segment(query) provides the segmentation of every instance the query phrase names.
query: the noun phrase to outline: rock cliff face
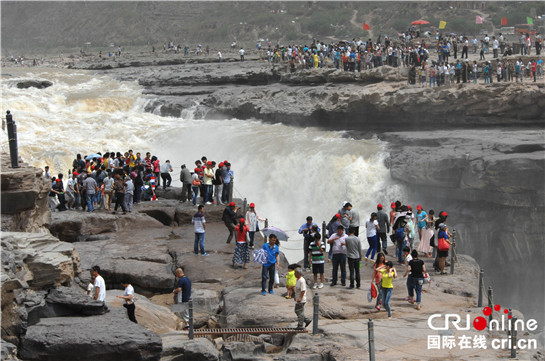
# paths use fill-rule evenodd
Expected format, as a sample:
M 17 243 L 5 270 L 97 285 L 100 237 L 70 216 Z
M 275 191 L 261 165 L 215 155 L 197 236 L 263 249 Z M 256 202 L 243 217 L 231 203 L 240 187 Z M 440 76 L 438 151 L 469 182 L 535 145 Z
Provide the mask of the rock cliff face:
M 50 216 L 47 197 L 51 185 L 42 178 L 41 170 L 29 166 L 21 161 L 19 161 L 20 168 L 11 168 L 11 162 L 8 154 L 2 152 L 1 159 L 1 173 L 0 171 L 2 198 L 1 196 L 2 231 L 21 232 L 37 232 L 45 230 L 45 227 L 49 224 Z

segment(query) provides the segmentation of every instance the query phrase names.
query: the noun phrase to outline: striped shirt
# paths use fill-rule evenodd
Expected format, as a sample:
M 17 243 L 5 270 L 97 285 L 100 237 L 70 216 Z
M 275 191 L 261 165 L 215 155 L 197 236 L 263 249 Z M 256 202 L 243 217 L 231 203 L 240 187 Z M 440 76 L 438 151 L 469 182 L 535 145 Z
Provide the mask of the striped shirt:
M 204 214 L 200 212 L 197 212 L 193 217 L 192 222 L 194 225 L 195 233 L 205 233 L 204 227 L 203 224 L 206 223 L 204 216 Z
M 323 264 L 324 262 L 324 257 L 323 253 L 325 250 L 325 244 L 320 244 L 319 248 L 315 240 L 309 245 L 309 250 L 311 250 L 312 254 L 312 264 Z

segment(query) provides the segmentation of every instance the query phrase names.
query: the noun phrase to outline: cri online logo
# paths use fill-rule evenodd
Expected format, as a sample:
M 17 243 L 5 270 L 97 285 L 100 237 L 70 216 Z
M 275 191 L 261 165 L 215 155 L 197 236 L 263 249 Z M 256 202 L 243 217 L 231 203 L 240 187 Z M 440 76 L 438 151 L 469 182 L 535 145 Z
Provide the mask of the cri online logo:
M 491 331 L 505 331 L 510 330 L 525 331 L 523 330 L 533 331 L 537 330 L 538 324 L 535 319 L 530 319 L 525 322 L 522 320 L 517 320 L 513 323 L 508 321 L 513 317 L 508 315 L 509 311 L 506 307 L 502 312 L 500 320 L 495 319 L 488 322 L 486 318 L 479 316 L 474 319 L 472 323 L 474 328 L 479 331 L 482 331 L 488 328 Z M 469 314 L 466 315 L 464 323 L 463 318 L 458 314 L 433 314 L 428 319 L 428 326 L 434 330 L 448 330 L 450 323 L 457 330 L 470 330 L 471 324 L 471 318 Z M 491 307 L 485 307 L 482 312 L 484 316 L 490 316 L 493 312 Z M 494 311 L 499 312 L 501 311 L 501 305 L 493 305 Z M 442 319 L 444 324 L 438 326 L 434 325 L 434 320 L 437 320 L 439 324 Z M 507 321 L 505 317 L 507 314 Z

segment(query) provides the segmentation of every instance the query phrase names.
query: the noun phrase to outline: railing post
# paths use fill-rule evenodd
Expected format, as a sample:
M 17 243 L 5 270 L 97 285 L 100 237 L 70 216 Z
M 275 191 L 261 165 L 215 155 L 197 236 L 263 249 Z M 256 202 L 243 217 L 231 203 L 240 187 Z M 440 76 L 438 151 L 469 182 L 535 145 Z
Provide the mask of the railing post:
M 243 209 L 242 207 L 243 213 L 243 217 L 247 216 L 246 215 L 247 207 L 247 200 L 245 197 L 243 203 Z
M 368 322 L 368 334 L 369 354 L 369 360 L 371 361 L 375 361 L 375 356 L 374 337 L 374 327 L 372 319 L 370 318 Z
M 189 324 L 189 339 L 194 339 L 194 333 L 193 306 L 193 302 L 191 298 L 189 301 Z
M 488 307 L 490 307 L 493 311 L 493 291 L 491 286 L 489 286 L 488 291 Z M 489 317 L 489 323 L 493 318 L 493 312 L 492 312 Z
M 228 182 L 229 192 L 228 191 L 229 196 L 228 203 L 232 202 L 233 198 L 234 182 L 234 181 L 232 178 L 229 184 Z
M 479 277 L 478 303 L 477 307 L 482 307 L 483 301 L 483 282 L 484 270 L 480 268 Z
M 454 253 L 455 255 L 455 249 L 456 243 L 454 239 L 453 238 L 452 244 L 450 264 L 450 274 L 453 275 L 454 273 L 454 268 L 455 258 Z
M 516 321 L 516 317 L 511 317 L 513 318 L 509 319 L 511 327 L 511 338 L 510 347 L 511 345 L 510 354 L 510 358 L 515 359 L 517 356 L 516 346 L 517 342 L 517 331 L 515 328 Z M 510 315 L 512 315 L 511 308 L 509 314 Z
M 8 135 L 9 145 L 11 160 L 11 164 L 12 168 L 19 168 L 18 161 L 18 156 L 17 133 L 17 128 L 12 116 L 9 110 L 6 113 L 6 118 Z
M 319 310 L 319 297 L 318 292 L 314 294 L 313 304 L 314 308 L 313 317 L 313 326 L 312 335 L 316 335 L 318 334 L 318 330 Z
M 322 223 L 322 237 L 321 244 L 324 245 L 324 249 L 326 249 L 327 245 L 326 232 L 326 223 L 324 220 Z

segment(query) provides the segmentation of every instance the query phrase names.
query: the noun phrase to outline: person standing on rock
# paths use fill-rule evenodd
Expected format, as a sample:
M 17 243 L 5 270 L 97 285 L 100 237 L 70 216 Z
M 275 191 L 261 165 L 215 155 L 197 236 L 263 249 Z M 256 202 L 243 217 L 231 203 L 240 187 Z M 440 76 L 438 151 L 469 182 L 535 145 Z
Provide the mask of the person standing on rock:
M 199 254 L 199 249 L 200 247 L 200 252 L 203 256 L 207 256 L 210 254 L 206 253 L 204 245 L 205 241 L 205 235 L 206 223 L 204 215 L 204 206 L 199 204 L 197 213 L 193 216 L 192 221 L 194 228 L 195 233 L 194 250 L 194 254 Z
M 234 229 L 237 223 L 236 218 L 236 213 L 238 209 L 238 207 L 236 207 L 235 202 L 232 202 L 228 204 L 228 205 L 224 210 L 222 217 L 223 222 L 224 221 L 225 225 L 229 231 L 229 236 L 226 242 L 226 243 L 230 243 L 234 235 Z
M 297 280 L 295 288 L 295 298 L 296 302 L 294 310 L 297 317 L 298 324 L 297 327 L 298 329 L 302 329 L 308 326 L 312 321 L 312 319 L 305 316 L 304 312 L 304 308 L 306 303 L 306 282 L 302 275 L 301 268 L 297 267 L 295 270 L 295 276 Z
M 187 168 L 185 164 L 181 165 L 180 180 L 183 184 L 182 195 L 182 202 L 185 202 L 187 200 L 191 200 L 192 186 L 192 177 L 190 172 Z
M 308 216 L 305 223 L 299 228 L 298 233 L 303 234 L 304 240 L 304 245 L 303 249 L 304 253 L 304 261 L 303 270 L 310 269 L 310 264 L 308 260 L 308 256 L 307 253 L 309 249 L 310 242 L 312 242 L 314 238 L 313 231 L 320 232 L 320 228 L 318 226 L 313 220 L 312 216 Z
M 360 288 L 360 263 L 363 257 L 362 250 L 361 242 L 359 238 L 355 234 L 354 228 L 350 227 L 348 230 L 348 236 L 345 241 L 346 242 L 347 256 L 348 263 L 350 275 L 350 283 L 349 288 L 354 288 L 354 279 L 356 282 L 356 288 Z
M 115 180 L 113 186 L 113 190 L 115 193 L 116 202 L 114 210 L 114 211 L 111 213 L 116 214 L 118 208 L 120 205 L 123 211 L 123 214 L 126 214 L 126 210 L 124 202 L 125 193 L 125 189 L 126 185 L 123 180 L 119 174 L 115 174 Z
M 387 249 L 387 235 L 390 231 L 390 222 L 387 214 L 383 210 L 382 204 L 377 204 L 377 221 L 379 226 L 379 230 L 377 232 L 377 252 L 382 252 L 386 255 L 388 254 Z M 395 211 L 394 213 L 394 220 L 395 218 Z M 395 203 L 394 206 L 395 208 Z
M 96 192 L 99 190 L 96 182 L 94 178 L 90 176 L 87 176 L 83 182 L 83 186 L 85 191 L 87 204 L 88 208 L 88 212 L 93 212 L 94 210 L 94 200 Z
M 176 287 L 173 291 L 175 298 L 176 304 L 182 304 L 182 318 L 185 322 L 184 329 L 189 329 L 189 319 L 188 304 L 191 297 L 191 282 L 187 276 L 186 277 L 182 268 L 177 268 L 175 272 L 176 276 L 178 279 Z
M 417 205 L 417 211 L 416 215 L 417 219 L 417 223 L 419 238 L 421 242 L 423 238 L 423 232 L 426 227 L 426 222 L 425 220 L 427 216 L 427 212 L 423 211 L 423 207 L 421 205 Z
M 127 310 L 129 320 L 135 323 L 138 323 L 135 317 L 135 303 L 134 289 L 128 280 L 124 280 L 120 282 L 125 288 L 123 295 L 121 296 L 118 295 L 117 298 L 125 299 L 125 303 L 123 305 Z
M 214 193 L 213 202 L 214 202 L 219 205 L 225 205 L 222 201 L 223 183 L 223 170 L 224 162 L 219 162 L 218 167 L 215 172 L 215 176 L 213 180 L 214 189 Z
M 240 57 L 240 61 L 243 62 L 244 60 L 244 58 L 245 50 L 241 47 L 239 51 Z
M 393 279 L 397 277 L 397 273 L 391 261 L 388 261 L 385 268 L 380 271 L 382 275 L 382 282 L 381 286 L 382 298 L 382 304 L 386 309 L 388 313 L 388 319 L 391 319 L 391 314 L 390 299 L 392 295 L 393 291 Z
M 319 288 L 319 289 L 323 288 L 323 283 L 325 282 L 324 275 L 324 260 L 325 244 L 321 243 L 321 236 L 319 232 L 317 232 L 312 235 L 313 241 L 309 245 L 309 257 L 311 258 L 314 283 L 313 284 L 313 289 Z M 318 273 L 320 276 L 320 282 L 318 285 Z
M 96 300 L 104 302 L 106 295 L 106 288 L 104 279 L 100 275 L 100 267 L 98 266 L 93 266 L 91 271 L 92 277 L 96 278 L 95 279 L 94 284 L 94 295 L 93 299 Z
M 279 267 L 279 247 L 276 245 L 277 241 L 277 236 L 273 234 L 269 234 L 269 242 L 264 244 L 262 248 L 265 252 L 266 256 L 266 262 L 262 266 L 262 295 L 265 296 L 266 292 L 265 287 L 266 289 L 267 277 L 269 280 L 268 291 L 271 295 L 274 294 L 273 289 L 274 284 L 275 272 Z
M 113 194 L 113 188 L 114 180 L 112 177 L 111 171 L 109 169 L 107 172 L 107 177 L 103 179 L 104 189 L 104 204 L 106 211 L 110 212 L 111 210 L 110 205 L 111 207 L 111 202 Z
M 249 228 L 247 227 L 243 218 L 240 218 L 237 226 L 235 227 L 234 231 L 236 234 L 236 246 L 232 262 L 234 268 L 236 264 L 237 265 L 243 265 L 243 270 L 248 268 L 247 264 L 250 262 L 250 257 L 248 243 L 248 236 Z
M 342 286 L 346 286 L 346 245 L 345 241 L 347 236 L 344 232 L 344 228 L 341 224 L 337 228 L 337 232 L 330 237 L 327 242 L 331 245 L 332 255 L 332 281 L 330 286 L 334 286 L 337 284 L 338 270 L 340 266 L 341 272 L 341 282 Z
M 173 171 L 173 168 L 171 164 L 170 165 L 170 160 L 166 160 L 166 162 L 160 166 L 161 176 L 163 183 L 163 188 L 165 191 L 167 187 L 170 187 L 172 180 L 170 173 L 171 172 Z
M 255 210 L 255 204 L 250 202 L 249 209 L 246 213 L 246 215 L 245 220 L 249 230 L 249 235 L 250 243 L 249 245 L 250 249 L 254 249 L 254 237 L 256 232 L 259 231 L 259 221 L 263 221 L 267 220 L 258 216 Z
M 213 169 L 213 165 L 211 161 L 210 162 L 209 160 L 203 168 L 203 177 L 205 189 L 204 197 L 204 201 L 206 205 L 212 204 L 213 184 L 215 174 L 214 173 Z

